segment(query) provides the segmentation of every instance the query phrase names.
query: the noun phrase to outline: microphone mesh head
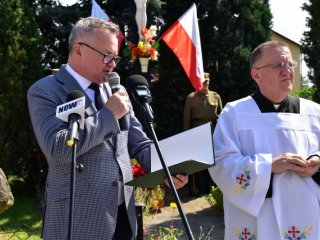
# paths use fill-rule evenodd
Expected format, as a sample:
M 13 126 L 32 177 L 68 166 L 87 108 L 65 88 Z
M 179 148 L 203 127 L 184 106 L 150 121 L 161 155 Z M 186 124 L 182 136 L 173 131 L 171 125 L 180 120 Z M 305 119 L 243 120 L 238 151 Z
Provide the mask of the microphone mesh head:
M 120 85 L 120 77 L 117 72 L 110 72 L 112 73 L 108 74 L 108 81 L 110 86 L 112 87 Z
M 127 84 L 129 89 L 132 89 L 139 85 L 143 85 L 148 87 L 149 89 L 149 85 L 147 80 L 141 75 L 133 75 L 127 78 Z
M 70 92 L 67 96 L 66 102 L 68 102 L 82 97 L 85 96 L 83 92 L 79 90 L 74 90 Z

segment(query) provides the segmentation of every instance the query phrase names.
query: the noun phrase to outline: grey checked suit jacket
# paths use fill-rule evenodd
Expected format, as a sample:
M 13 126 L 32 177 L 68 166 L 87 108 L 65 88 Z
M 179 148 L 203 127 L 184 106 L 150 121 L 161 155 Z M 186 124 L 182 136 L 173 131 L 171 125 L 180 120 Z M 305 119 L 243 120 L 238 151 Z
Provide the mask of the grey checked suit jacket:
M 81 163 L 84 167 L 82 172 L 76 172 L 74 216 L 74 230 L 73 235 L 75 240 L 104 239 L 111 240 L 116 226 L 118 202 L 118 190 L 119 172 L 122 172 L 124 182 L 132 179 L 131 164 L 130 159 L 134 157 L 149 171 L 150 167 L 150 141 L 143 132 L 140 124 L 131 109 L 126 118 L 129 126 L 129 131 L 120 131 L 118 123 L 108 109 L 104 108 L 98 112 L 88 96 L 86 96 L 85 123 L 84 129 L 79 129 L 79 141 L 77 151 L 77 163 Z M 73 90 L 82 90 L 78 83 L 65 69 L 64 64 L 56 75 L 43 78 L 31 86 L 28 92 L 28 101 L 29 111 L 35 135 L 39 145 L 47 160 L 49 167 L 46 188 L 46 205 L 43 229 L 43 239 L 61 240 L 67 239 L 68 231 L 68 223 L 72 148 L 66 146 L 67 124 L 55 117 L 57 106 L 66 102 L 67 95 Z M 125 202 L 132 230 L 135 234 L 137 227 L 135 215 L 133 188 L 124 185 Z M 106 86 L 110 89 L 107 82 Z

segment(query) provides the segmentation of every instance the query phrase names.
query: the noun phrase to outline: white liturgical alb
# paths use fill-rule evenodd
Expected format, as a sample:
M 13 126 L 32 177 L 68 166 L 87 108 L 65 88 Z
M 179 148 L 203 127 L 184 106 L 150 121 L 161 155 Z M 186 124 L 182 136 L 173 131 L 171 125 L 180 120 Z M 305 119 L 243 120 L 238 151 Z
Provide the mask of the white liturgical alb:
M 300 114 L 288 113 L 262 113 L 251 96 L 227 104 L 220 116 L 214 134 L 214 146 L 216 157 L 216 165 L 209 170 L 214 181 L 223 192 L 224 200 L 225 230 L 225 240 L 237 240 L 241 239 L 250 240 L 281 240 L 285 239 L 296 240 L 320 240 L 320 210 L 319 206 L 320 192 L 320 186 L 310 177 L 302 177 L 291 171 L 273 175 L 272 186 L 272 198 L 265 198 L 270 185 L 272 158 L 284 153 L 296 153 L 305 158 L 314 153 L 319 151 L 320 141 L 320 108 L 318 104 L 300 98 Z

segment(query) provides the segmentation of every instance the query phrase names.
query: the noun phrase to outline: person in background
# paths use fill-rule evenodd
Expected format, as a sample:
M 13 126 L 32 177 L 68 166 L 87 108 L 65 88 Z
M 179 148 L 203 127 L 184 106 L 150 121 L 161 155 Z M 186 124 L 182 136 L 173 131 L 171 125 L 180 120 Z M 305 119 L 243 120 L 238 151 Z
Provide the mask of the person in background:
M 28 106 L 34 132 L 38 143 L 48 162 L 48 171 L 46 187 L 46 202 L 43 227 L 42 238 L 48 240 L 67 239 L 68 235 L 70 183 L 72 148 L 67 146 L 67 124 L 56 117 L 56 107 L 66 102 L 67 95 L 74 90 L 82 91 L 86 98 L 85 107 L 84 128 L 79 130 L 79 139 L 76 158 L 78 167 L 75 178 L 75 187 L 73 239 L 82 240 L 94 239 L 99 240 L 111 239 L 132 240 L 137 233 L 137 221 L 135 212 L 134 195 L 133 187 L 122 184 L 132 179 L 131 159 L 135 158 L 145 170 L 150 171 L 151 166 L 150 157 L 150 146 L 152 142 L 142 130 L 141 125 L 134 115 L 127 93 L 122 85 L 120 90 L 113 94 L 108 83 L 108 76 L 114 69 L 119 61 L 117 36 L 119 32 L 119 28 L 116 24 L 92 17 L 81 19 L 74 25 L 69 38 L 69 50 L 68 63 L 61 66 L 57 73 L 43 78 L 32 85 L 28 91 Z M 187 183 L 189 177 L 179 174 L 171 179 L 178 189 Z M 124 116 L 128 126 L 128 130 L 120 130 L 118 120 Z
M 251 76 L 259 88 L 251 95 L 227 104 L 220 115 L 213 136 L 214 147 L 216 156 L 216 164 L 209 169 L 211 176 L 223 193 L 225 232 L 224 239 L 257 239 L 261 240 L 280 239 L 297 239 L 320 240 L 320 234 L 320 188 L 319 184 L 320 148 L 320 105 L 309 100 L 289 95 L 293 88 L 294 72 L 297 62 L 293 59 L 288 45 L 279 41 L 269 41 L 256 46 L 251 55 Z
M 185 103 L 183 120 L 184 130 L 187 130 L 201 125 L 210 122 L 212 123 L 212 129 L 214 129 L 219 115 L 222 110 L 222 102 L 219 94 L 213 91 L 209 90 L 210 77 L 209 73 L 205 72 L 204 77 L 203 88 L 199 91 L 194 91 L 188 95 Z M 211 187 L 214 183 L 211 178 L 207 170 L 203 170 L 192 175 L 190 175 L 191 178 L 189 182 L 189 191 L 192 196 L 204 195 L 210 193 Z

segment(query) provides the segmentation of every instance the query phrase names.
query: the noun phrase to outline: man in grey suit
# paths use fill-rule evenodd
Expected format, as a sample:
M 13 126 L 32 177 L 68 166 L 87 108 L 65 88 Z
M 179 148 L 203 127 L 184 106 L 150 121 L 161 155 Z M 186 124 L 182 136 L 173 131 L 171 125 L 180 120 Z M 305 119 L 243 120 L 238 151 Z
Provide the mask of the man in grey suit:
M 72 155 L 72 149 L 66 145 L 67 135 L 67 124 L 55 116 L 57 106 L 66 102 L 67 95 L 74 90 L 81 90 L 86 97 L 84 124 L 84 129 L 79 129 L 79 140 L 77 152 L 77 165 L 84 166 L 76 172 L 74 210 L 74 217 L 73 238 L 79 240 L 132 239 L 136 233 L 137 229 L 134 201 L 133 188 L 122 184 L 132 179 L 131 158 L 136 158 L 143 167 L 148 171 L 150 170 L 150 141 L 142 130 L 141 125 L 134 115 L 127 93 L 123 87 L 117 92 L 112 95 L 109 84 L 106 80 L 109 73 L 113 71 L 120 59 L 117 55 L 118 47 L 117 35 L 119 30 L 117 25 L 95 18 L 90 17 L 79 20 L 74 26 L 69 37 L 69 52 L 68 63 L 62 66 L 56 74 L 42 78 L 31 86 L 28 92 L 28 100 L 30 116 L 37 141 L 46 157 L 49 167 L 46 188 L 46 204 L 42 237 L 46 239 L 59 240 L 66 239 L 68 234 L 70 182 Z M 94 92 L 91 88 L 92 83 L 97 84 L 103 103 L 102 109 L 98 110 L 94 98 Z M 187 176 L 179 175 L 171 178 L 178 189 L 188 182 Z M 128 125 L 128 130 L 121 131 L 117 121 L 124 116 Z

